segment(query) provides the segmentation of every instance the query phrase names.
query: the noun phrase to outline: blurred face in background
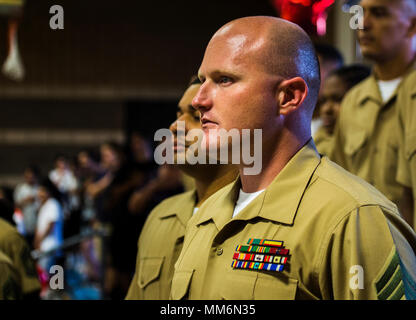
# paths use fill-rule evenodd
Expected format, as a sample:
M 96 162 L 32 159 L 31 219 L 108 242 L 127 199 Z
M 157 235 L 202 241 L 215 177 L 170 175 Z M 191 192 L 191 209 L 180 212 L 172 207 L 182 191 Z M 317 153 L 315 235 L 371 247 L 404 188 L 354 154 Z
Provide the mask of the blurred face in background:
M 320 117 L 322 121 L 322 125 L 329 134 L 333 133 L 335 126 L 339 113 L 342 100 L 344 96 L 348 90 L 347 86 L 341 78 L 335 75 L 330 75 L 324 83 L 321 93 L 319 103 L 320 109 Z
M 133 133 L 131 136 L 130 148 L 133 155 L 135 161 L 140 162 L 146 162 L 150 160 L 152 156 L 152 151 L 148 142 L 142 136 L 137 133 Z
M 200 115 L 198 111 L 193 108 L 191 104 L 194 97 L 200 88 L 200 84 L 195 84 L 188 87 L 180 101 L 178 105 L 177 115 L 177 119 L 170 127 L 171 132 L 172 130 L 174 141 L 174 152 L 175 164 L 179 153 L 185 153 L 188 149 L 191 144 L 195 142 L 194 140 L 190 141 L 185 139 L 185 145 L 182 144 L 182 141 L 178 141 L 178 121 L 181 121 L 185 123 L 184 130 L 185 137 L 190 130 L 195 129 L 201 129 L 200 119 Z
M 102 166 L 107 170 L 111 171 L 115 171 L 120 167 L 121 163 L 119 154 L 109 145 L 103 144 L 100 149 Z
M 38 198 L 41 204 L 45 203 L 48 199 L 49 199 L 50 195 L 46 188 L 42 186 L 40 186 L 38 190 Z
M 321 82 L 320 92 L 321 91 L 322 91 L 325 80 L 332 71 L 341 67 L 341 65 L 338 61 L 326 59 L 322 57 L 322 55 L 317 54 L 320 66 Z
M 26 183 L 32 185 L 36 183 L 36 177 L 32 170 L 30 169 L 26 169 L 24 172 L 24 179 Z
M 86 152 L 80 152 L 78 155 L 78 162 L 80 167 L 83 168 L 88 168 L 90 163 L 90 159 L 88 153 Z
M 55 163 L 56 169 L 63 171 L 64 170 L 67 168 L 67 162 L 65 158 L 58 158 Z
M 369 59 L 379 62 L 387 61 L 394 58 L 403 48 L 406 43 L 406 40 L 410 40 L 409 30 L 411 26 L 411 17 L 406 11 L 405 0 L 362 0 L 360 3 L 364 10 L 364 29 L 358 31 L 358 39 L 363 56 Z

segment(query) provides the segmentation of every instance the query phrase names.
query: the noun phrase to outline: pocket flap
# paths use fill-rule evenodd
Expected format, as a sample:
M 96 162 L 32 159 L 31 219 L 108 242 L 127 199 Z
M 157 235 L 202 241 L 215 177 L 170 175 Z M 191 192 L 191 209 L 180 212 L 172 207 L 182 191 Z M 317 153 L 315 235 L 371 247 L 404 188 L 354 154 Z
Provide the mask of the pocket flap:
M 254 291 L 254 298 L 257 300 L 295 300 L 298 284 L 298 280 L 290 278 L 276 279 L 272 276 L 268 276 L 266 277 L 258 277 Z
M 141 258 L 139 270 L 139 275 L 138 284 L 141 289 L 145 288 L 148 284 L 155 280 L 159 278 L 164 259 L 164 257 L 144 257 L 146 258 Z
M 232 270 L 226 277 L 224 285 L 221 289 L 221 295 L 223 299 L 228 300 L 253 300 L 253 292 L 256 281 L 257 275 L 256 273 L 248 271 L 249 272 L 240 272 L 237 270 Z
M 186 295 L 189 289 L 194 270 L 190 270 L 183 270 L 175 272 L 174 276 L 172 281 L 171 296 L 173 300 L 179 300 L 183 299 Z
M 351 156 L 357 152 L 364 144 L 366 141 L 367 135 L 366 131 L 361 129 L 362 130 L 351 131 L 353 132 L 349 133 L 347 139 L 346 137 L 346 142 L 344 147 L 344 151 L 346 155 Z

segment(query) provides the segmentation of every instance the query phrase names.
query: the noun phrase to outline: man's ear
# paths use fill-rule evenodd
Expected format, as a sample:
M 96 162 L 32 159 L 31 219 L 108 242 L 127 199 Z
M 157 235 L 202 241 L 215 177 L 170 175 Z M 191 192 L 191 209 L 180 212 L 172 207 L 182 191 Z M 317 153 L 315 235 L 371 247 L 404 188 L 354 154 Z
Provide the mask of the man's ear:
M 280 83 L 277 93 L 277 97 L 279 105 L 279 110 L 281 115 L 287 115 L 296 110 L 301 106 L 307 96 L 308 92 L 308 87 L 306 83 L 301 77 L 296 77 L 291 79 L 285 80 Z

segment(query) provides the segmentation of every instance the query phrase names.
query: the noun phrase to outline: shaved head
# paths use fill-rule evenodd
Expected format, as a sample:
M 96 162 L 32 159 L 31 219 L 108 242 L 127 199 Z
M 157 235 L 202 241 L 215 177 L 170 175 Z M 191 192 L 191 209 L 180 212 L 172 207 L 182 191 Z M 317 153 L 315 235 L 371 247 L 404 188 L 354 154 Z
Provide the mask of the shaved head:
M 230 45 L 234 47 L 236 51 L 240 50 L 245 52 L 244 58 L 250 58 L 250 63 L 255 62 L 264 72 L 278 76 L 285 80 L 297 77 L 304 79 L 308 87 L 308 96 L 305 102 L 305 108 L 309 111 L 313 111 L 317 101 L 320 85 L 320 77 L 319 64 L 312 41 L 306 33 L 300 27 L 295 24 L 279 18 L 262 16 L 242 18 L 229 22 L 216 32 L 208 45 L 207 49 L 218 41 L 225 41 Z
M 261 129 L 262 135 L 262 148 L 270 152 L 271 157 L 279 150 L 286 150 L 288 154 L 306 143 L 311 137 L 311 119 L 318 97 L 320 86 L 320 75 L 319 64 L 313 44 L 307 34 L 298 26 L 285 20 L 273 17 L 257 16 L 242 18 L 229 22 L 218 30 L 208 44 L 198 74 L 202 84 L 191 105 L 200 112 L 202 127 L 208 148 L 220 149 L 225 144 L 221 145 L 220 132 L 233 130 L 241 133 Z

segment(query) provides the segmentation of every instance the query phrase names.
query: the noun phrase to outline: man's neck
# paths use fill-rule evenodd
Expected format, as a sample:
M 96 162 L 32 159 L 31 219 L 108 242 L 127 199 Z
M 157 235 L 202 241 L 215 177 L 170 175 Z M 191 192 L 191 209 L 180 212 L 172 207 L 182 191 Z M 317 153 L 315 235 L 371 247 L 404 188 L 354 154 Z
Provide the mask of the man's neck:
M 244 175 L 244 167 L 239 167 L 241 180 L 242 190 L 247 193 L 251 193 L 262 190 L 267 188 L 276 177 L 283 169 L 290 160 L 306 143 L 311 138 L 291 136 L 290 138 L 287 137 L 279 140 L 284 142 L 278 142 L 274 144 L 272 143 L 267 146 L 267 142 L 263 147 L 262 171 L 257 175 Z
M 374 72 L 378 80 L 386 81 L 393 80 L 401 77 L 408 71 L 415 59 L 415 55 L 414 52 L 409 51 L 396 56 L 395 58 L 387 61 L 379 62 L 375 62 L 374 67 Z
M 203 174 L 195 179 L 196 190 L 198 199 L 197 202 L 196 207 L 201 206 L 203 202 L 220 189 L 227 185 L 235 180 L 238 174 L 238 168 L 232 165 L 212 165 L 212 167 L 208 167 L 204 169 L 204 174 Z

